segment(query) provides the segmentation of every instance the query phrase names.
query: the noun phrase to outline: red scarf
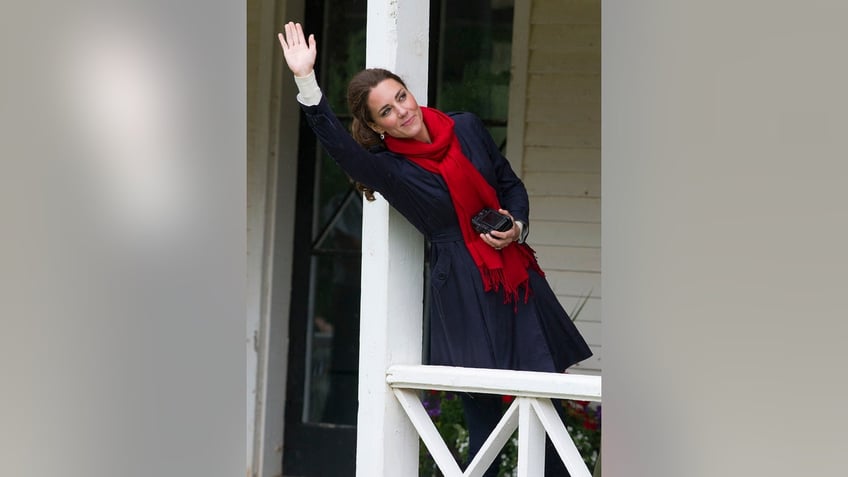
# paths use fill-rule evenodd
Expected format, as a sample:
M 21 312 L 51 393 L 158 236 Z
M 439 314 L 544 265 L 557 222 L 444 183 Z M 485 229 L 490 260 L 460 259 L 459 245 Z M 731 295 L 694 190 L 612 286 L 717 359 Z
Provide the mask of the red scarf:
M 384 140 L 388 150 L 402 155 L 426 170 L 440 175 L 446 183 L 457 215 L 465 244 L 480 272 L 486 291 L 504 289 L 505 303 L 516 302 L 520 286 L 525 288 L 525 304 L 530 294 L 528 267 L 532 267 L 539 275 L 544 275 L 537 263 L 532 248 L 523 244 L 516 244 L 505 247 L 499 251 L 486 244 L 472 227 L 471 218 L 484 207 L 500 209 L 496 192 L 464 154 L 454 131 L 454 121 L 444 113 L 431 108 L 421 107 L 423 118 L 432 142 L 428 144 L 411 138 L 400 139 L 386 136 Z

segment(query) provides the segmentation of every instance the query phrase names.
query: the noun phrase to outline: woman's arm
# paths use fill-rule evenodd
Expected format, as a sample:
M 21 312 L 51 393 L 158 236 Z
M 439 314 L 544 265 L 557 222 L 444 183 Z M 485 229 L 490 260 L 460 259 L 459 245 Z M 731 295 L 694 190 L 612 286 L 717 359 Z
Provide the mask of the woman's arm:
M 349 176 L 375 190 L 386 190 L 391 184 L 391 175 L 388 171 L 390 164 L 386 159 L 370 153 L 356 142 L 338 120 L 321 92 L 314 74 L 314 65 L 317 55 L 317 46 L 314 35 L 310 34 L 307 40 L 299 23 L 288 22 L 285 26 L 285 35 L 279 32 L 278 36 L 287 65 L 295 77 L 295 81 L 299 91 L 297 99 L 306 115 L 308 123 L 324 148 L 330 155 Z
M 374 154 L 366 150 L 356 142 L 331 110 L 326 97 L 322 97 L 317 105 L 313 106 L 301 105 L 308 123 L 323 147 L 334 160 L 350 177 L 372 189 L 386 193 L 390 192 L 393 186 L 397 185 L 397 178 L 401 175 L 395 171 L 400 164 L 393 155 L 386 153 Z
M 473 123 L 475 127 L 475 132 L 480 138 L 493 165 L 497 182 L 496 191 L 502 208 L 501 212 L 511 216 L 516 223 L 512 230 L 505 232 L 491 232 L 495 237 L 506 240 L 523 242 L 529 232 L 529 199 L 526 188 L 521 180 L 515 173 L 506 157 L 502 154 L 489 133 L 480 119 L 475 116 Z M 494 244 L 504 246 L 501 242 Z

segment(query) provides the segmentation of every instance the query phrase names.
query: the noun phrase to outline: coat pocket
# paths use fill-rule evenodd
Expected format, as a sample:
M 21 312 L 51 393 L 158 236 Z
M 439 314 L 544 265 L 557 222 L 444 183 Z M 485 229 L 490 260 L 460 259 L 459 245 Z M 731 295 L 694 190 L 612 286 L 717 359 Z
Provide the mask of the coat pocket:
M 448 280 L 450 275 L 451 267 L 451 258 L 449 254 L 440 254 L 437 259 L 431 270 L 431 286 L 434 291 L 441 289 Z
M 431 299 L 430 301 L 433 309 L 439 317 L 444 318 L 445 315 L 441 293 L 450 276 L 451 266 L 451 258 L 449 254 L 440 254 L 431 269 L 430 280 Z

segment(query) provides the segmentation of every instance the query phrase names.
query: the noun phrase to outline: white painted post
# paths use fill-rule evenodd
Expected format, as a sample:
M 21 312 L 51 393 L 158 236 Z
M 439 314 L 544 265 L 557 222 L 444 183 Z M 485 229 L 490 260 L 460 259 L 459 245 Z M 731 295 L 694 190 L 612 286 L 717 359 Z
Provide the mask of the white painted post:
M 552 402 L 548 399 L 538 399 L 532 402 L 532 406 L 536 415 L 550 437 L 552 442 L 566 466 L 571 477 L 592 477 L 577 448 L 556 411 Z
M 545 443 L 546 435 L 544 427 L 533 409 L 532 402 L 534 398 L 527 398 L 519 397 L 519 422 L 517 476 L 522 477 L 543 477 L 545 465 Z
M 392 364 L 420 364 L 422 351 L 423 275 L 423 237 L 378 195 L 377 201 L 364 204 L 359 392 L 356 476 L 361 477 L 418 475 L 418 435 L 386 382 L 386 370 Z M 410 0 L 369 0 L 367 11 L 366 67 L 385 67 L 403 78 L 420 103 L 425 105 L 427 94 L 429 2 Z
M 421 402 L 418 392 L 408 389 L 394 389 L 394 394 L 404 409 L 410 421 L 416 429 L 418 434 L 441 471 L 445 477 L 462 477 L 463 473 L 436 427 Z

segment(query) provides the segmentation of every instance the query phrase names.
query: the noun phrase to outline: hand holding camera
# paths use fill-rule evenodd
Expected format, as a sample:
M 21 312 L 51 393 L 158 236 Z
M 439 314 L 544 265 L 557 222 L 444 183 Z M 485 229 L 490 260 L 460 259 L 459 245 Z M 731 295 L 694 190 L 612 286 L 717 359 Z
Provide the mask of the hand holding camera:
M 489 208 L 485 208 L 472 218 L 472 225 L 486 243 L 497 250 L 501 249 L 513 242 L 519 240 L 521 234 L 521 230 L 507 210 L 502 209 L 496 210 Z
M 511 216 L 502 214 L 495 210 L 490 208 L 485 208 L 472 218 L 472 224 L 475 230 L 479 233 L 487 234 L 494 230 L 505 232 L 513 228 L 513 221 Z

